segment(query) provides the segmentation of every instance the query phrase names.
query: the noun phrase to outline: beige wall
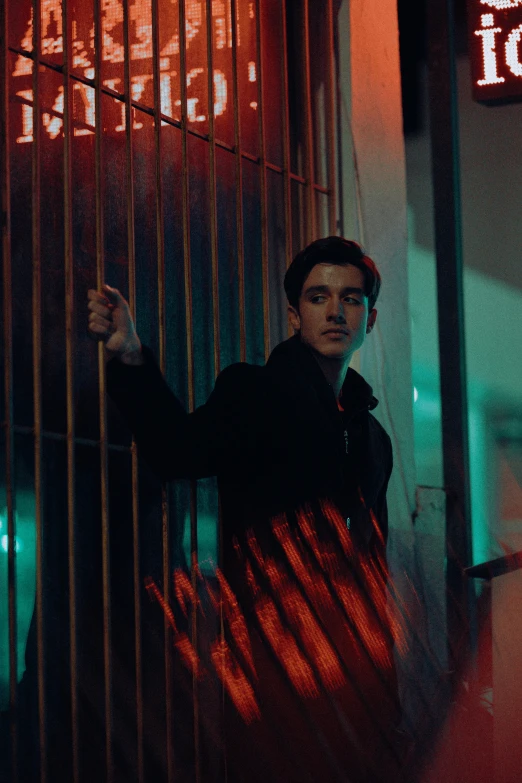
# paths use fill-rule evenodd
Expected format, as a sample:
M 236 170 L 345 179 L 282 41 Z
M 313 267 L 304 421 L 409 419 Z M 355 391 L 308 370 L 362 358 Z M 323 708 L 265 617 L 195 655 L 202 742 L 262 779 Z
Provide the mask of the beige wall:
M 414 508 L 415 475 L 413 453 L 413 426 L 411 372 L 410 326 L 408 296 L 406 183 L 400 83 L 397 12 L 394 0 L 353 0 L 343 4 L 340 18 L 350 42 L 349 53 L 341 57 L 342 79 L 342 121 L 346 160 L 352 165 L 351 176 L 345 176 L 344 232 L 359 239 L 378 265 L 383 277 L 383 288 L 378 304 L 379 315 L 376 328 L 361 351 L 360 371 L 372 385 L 380 404 L 375 413 L 391 435 L 396 461 L 389 492 L 391 527 L 405 531 L 411 530 L 411 513 Z M 348 156 L 352 152 L 354 164 Z

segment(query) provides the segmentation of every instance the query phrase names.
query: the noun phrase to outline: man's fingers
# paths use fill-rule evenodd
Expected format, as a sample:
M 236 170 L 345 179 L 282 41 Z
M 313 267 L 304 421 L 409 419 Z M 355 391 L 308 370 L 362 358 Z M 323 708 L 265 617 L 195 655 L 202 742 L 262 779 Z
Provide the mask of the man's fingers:
M 95 313 L 99 314 L 103 317 L 110 319 L 111 315 L 111 309 L 108 304 L 103 304 L 97 300 L 90 300 L 88 304 L 88 309 Z
M 101 287 L 105 293 L 111 304 L 116 305 L 123 305 L 127 304 L 126 301 L 118 289 L 111 287 L 105 284 Z
M 106 295 L 105 295 L 99 291 L 93 289 L 89 289 L 87 293 L 89 301 L 97 302 L 103 304 L 107 307 L 110 303 L 109 300 Z
M 89 313 L 89 327 L 96 325 L 98 333 L 102 333 L 98 329 L 103 329 L 108 334 L 113 334 L 115 330 L 114 324 L 109 320 L 94 312 Z
M 88 326 L 89 331 L 101 339 L 105 338 L 111 335 L 111 332 L 107 328 L 102 325 L 95 322 L 91 322 Z

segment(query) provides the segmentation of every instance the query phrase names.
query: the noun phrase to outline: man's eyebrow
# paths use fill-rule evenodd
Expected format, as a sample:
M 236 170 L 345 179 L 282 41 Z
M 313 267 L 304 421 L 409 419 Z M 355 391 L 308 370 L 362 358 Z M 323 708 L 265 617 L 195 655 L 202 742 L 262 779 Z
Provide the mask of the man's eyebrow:
M 315 286 L 311 286 L 304 291 L 304 295 L 308 295 L 314 293 L 328 293 L 330 289 L 325 285 L 319 285 Z M 346 287 L 341 290 L 341 295 L 344 295 L 354 293 L 362 296 L 366 295 L 363 289 L 358 287 Z

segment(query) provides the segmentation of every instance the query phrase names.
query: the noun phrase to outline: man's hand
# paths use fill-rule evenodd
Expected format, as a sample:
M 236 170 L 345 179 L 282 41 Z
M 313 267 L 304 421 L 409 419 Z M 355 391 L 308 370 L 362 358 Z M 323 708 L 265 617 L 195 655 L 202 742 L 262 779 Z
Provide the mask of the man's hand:
M 90 334 L 97 339 L 104 341 L 109 358 L 116 356 L 125 364 L 138 365 L 143 364 L 141 345 L 130 312 L 128 303 L 117 289 L 104 285 L 101 291 L 90 289 L 88 293 L 89 322 L 88 326 Z

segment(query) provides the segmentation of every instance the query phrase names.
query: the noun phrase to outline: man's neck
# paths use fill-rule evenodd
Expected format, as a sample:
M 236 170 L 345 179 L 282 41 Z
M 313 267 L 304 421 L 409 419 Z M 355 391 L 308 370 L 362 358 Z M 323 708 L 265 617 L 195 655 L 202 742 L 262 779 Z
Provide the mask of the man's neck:
M 314 351 L 311 352 L 317 361 L 327 381 L 332 387 L 337 401 L 339 402 L 342 389 L 349 366 L 351 357 L 340 359 L 328 359 Z

